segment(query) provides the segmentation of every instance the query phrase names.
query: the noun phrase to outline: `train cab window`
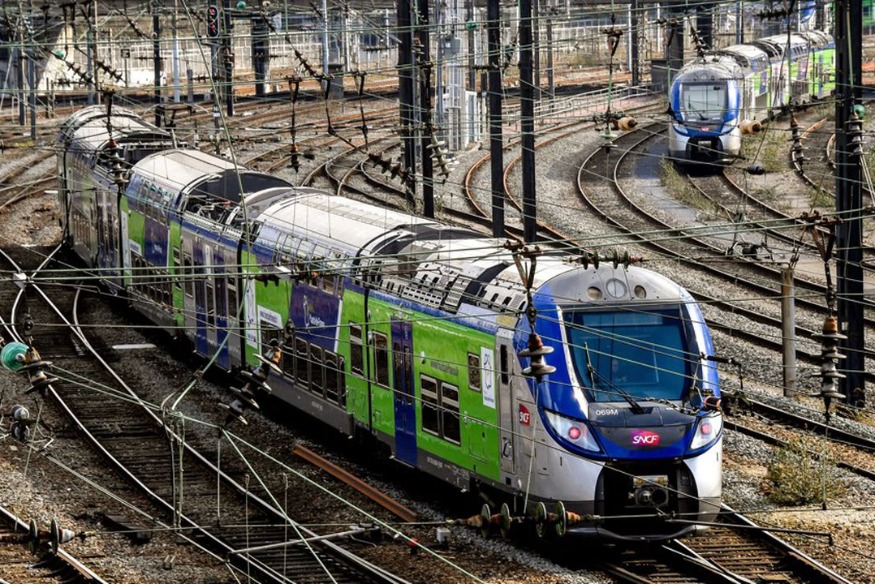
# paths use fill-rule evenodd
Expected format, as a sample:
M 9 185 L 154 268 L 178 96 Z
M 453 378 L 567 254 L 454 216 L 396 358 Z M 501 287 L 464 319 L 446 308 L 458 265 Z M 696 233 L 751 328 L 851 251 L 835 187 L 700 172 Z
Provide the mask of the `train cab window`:
M 349 330 L 350 341 L 351 372 L 356 375 L 364 376 L 363 344 L 362 333 L 362 326 L 350 324 L 350 332 Z
M 472 353 L 467 353 L 468 375 L 468 387 L 471 391 L 480 392 L 481 390 L 481 379 L 480 360 L 480 356 Z
M 374 333 L 373 337 L 374 351 L 375 377 L 374 379 L 376 383 L 385 387 L 389 387 L 389 351 L 388 338 L 385 334 L 379 333 Z
M 436 379 L 423 375 L 420 378 L 421 384 L 421 411 L 422 427 L 423 431 L 438 436 L 440 435 L 438 411 L 438 385 Z
M 441 422 L 443 438 L 456 444 L 460 444 L 459 397 L 459 391 L 456 386 L 446 383 L 441 383 Z
M 309 349 L 308 344 L 305 340 L 295 338 L 295 379 L 300 383 L 306 385 L 309 383 Z
M 310 373 L 310 389 L 315 393 L 324 397 L 324 376 L 323 353 L 323 349 L 317 345 L 311 343 L 310 348 L 310 358 L 311 362 Z

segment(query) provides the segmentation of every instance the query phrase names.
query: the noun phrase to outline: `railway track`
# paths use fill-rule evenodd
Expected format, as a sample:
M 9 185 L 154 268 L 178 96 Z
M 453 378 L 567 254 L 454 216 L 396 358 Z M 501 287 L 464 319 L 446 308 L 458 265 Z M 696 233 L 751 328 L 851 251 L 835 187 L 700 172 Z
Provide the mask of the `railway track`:
M 267 478 L 240 451 L 247 448 L 221 427 L 210 424 L 200 436 L 196 429 L 184 427 L 199 425 L 176 412 L 160 411 L 155 404 L 143 401 L 113 370 L 78 323 L 71 322 L 63 313 L 77 310 L 80 294 L 71 286 L 51 289 L 51 301 L 42 288 L 45 284 L 26 285 L 28 295 L 27 316 L 21 316 L 22 302 L 13 303 L 12 322 L 41 323 L 30 328 L 33 346 L 45 348 L 43 358 L 56 361 L 51 373 L 59 379 L 39 391 L 63 410 L 77 429 L 103 454 L 107 461 L 159 510 L 153 517 L 159 529 L 177 529 L 178 537 L 198 547 L 217 564 L 257 582 L 402 582 L 399 578 L 362 559 L 346 549 L 288 518 L 276 494 L 283 492 L 280 471 Z M 351 532 L 362 538 L 374 529 L 364 528 Z M 227 442 L 224 452 L 216 433 Z M 52 278 L 64 278 L 57 271 Z M 71 337 L 78 340 L 71 346 Z
M 18 584 L 49 584 L 53 582 L 61 584 L 107 584 L 108 581 L 102 578 L 74 556 L 59 547 L 57 538 L 52 535 L 51 526 L 39 526 L 35 521 L 25 522 L 7 509 L 0 507 L 0 579 L 5 582 L 14 582 Z M 61 534 L 62 528 L 57 522 L 52 525 L 57 528 L 54 533 Z
M 739 291 L 725 296 L 742 299 L 765 298 L 779 298 L 781 293 L 777 285 L 781 280 L 778 270 L 750 260 L 728 261 L 721 246 L 716 245 L 711 238 L 712 233 L 725 232 L 725 225 L 679 228 L 658 217 L 652 209 L 642 207 L 621 184 L 621 166 L 654 139 L 653 135 L 638 136 L 628 133 L 615 141 L 616 147 L 606 154 L 604 149 L 595 152 L 582 165 L 578 174 L 578 190 L 591 210 L 606 221 L 628 235 L 614 244 L 636 242 L 656 251 L 661 257 L 673 258 L 682 263 L 694 273 L 702 273 L 703 281 L 723 281 Z M 687 286 L 698 300 L 721 310 L 745 315 L 756 325 L 747 330 L 726 326 L 735 335 L 761 346 L 776 348 L 781 338 L 781 332 L 762 335 L 758 327 L 763 323 L 779 332 L 781 318 L 768 316 L 769 311 L 777 310 L 777 302 L 765 310 L 756 303 L 747 301 L 749 308 L 737 301 L 729 302 L 703 292 L 696 286 Z M 819 329 L 816 316 L 825 314 L 824 303 L 809 298 L 825 298 L 826 288 L 817 282 L 801 280 L 796 283 L 800 291 L 795 300 L 800 321 L 813 323 L 808 327 L 796 327 L 800 338 L 812 339 Z M 813 364 L 818 356 L 819 349 L 813 346 L 807 353 Z M 802 319 L 802 309 L 813 314 L 807 321 Z M 711 326 L 720 326 L 719 319 L 709 319 Z M 875 322 L 867 322 L 867 326 L 875 328 Z M 606 171 L 610 180 L 602 180 Z M 874 378 L 867 373 L 867 381 Z M 867 359 L 871 360 L 874 355 L 868 354 Z
M 668 543 L 648 551 L 630 550 L 609 556 L 607 572 L 622 582 L 638 584 L 681 584 L 685 583 L 746 584 L 762 582 L 780 582 L 850 584 L 849 580 L 827 568 L 792 545 L 768 532 L 760 532 L 752 522 L 727 511 L 719 520 L 726 526 L 715 526 L 701 537 Z M 752 531 L 745 531 L 742 527 L 750 527 Z
M 0 509 L 0 578 L 12 582 L 63 582 L 68 583 L 91 582 L 97 584 L 105 582 L 87 563 L 78 559 L 61 546 L 74 533 L 64 534 L 65 528 L 53 519 L 53 525 L 40 525 L 33 517 L 27 522 L 5 507 Z M 10 431 L 9 440 L 15 434 L 16 420 L 22 420 L 18 436 L 31 435 L 35 430 L 32 425 L 36 421 L 31 413 L 23 416 L 14 415 L 15 408 L 20 406 L 26 396 L 9 396 L 13 403 L 7 413 L 9 418 L 3 421 L 10 424 L 3 429 Z M 0 285 L 0 305 L 9 310 L 22 301 L 22 291 L 13 282 L 16 278 L 11 277 Z M 37 256 L 31 251 L 18 252 L 18 258 L 0 249 L 0 266 L 11 275 L 23 257 L 33 261 Z M 28 323 L 23 317 L 17 320 L 4 313 L 0 318 L 3 331 L 0 340 L 8 342 L 16 326 L 23 326 Z M 42 514 L 42 509 L 32 509 L 34 518 Z M 25 405 L 23 411 L 30 412 Z

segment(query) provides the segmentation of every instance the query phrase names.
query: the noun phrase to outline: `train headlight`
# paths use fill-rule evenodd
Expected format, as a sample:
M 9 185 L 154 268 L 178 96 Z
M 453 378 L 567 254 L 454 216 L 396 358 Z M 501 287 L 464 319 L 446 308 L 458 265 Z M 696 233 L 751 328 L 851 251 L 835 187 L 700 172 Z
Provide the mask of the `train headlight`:
M 548 422 L 555 432 L 565 441 L 583 450 L 597 452 L 601 451 L 586 422 L 566 417 L 551 411 L 545 410 L 546 417 Z
M 718 414 L 701 417 L 698 421 L 696 431 L 690 446 L 691 450 L 696 450 L 710 445 L 719 437 L 723 424 L 723 420 L 722 415 Z

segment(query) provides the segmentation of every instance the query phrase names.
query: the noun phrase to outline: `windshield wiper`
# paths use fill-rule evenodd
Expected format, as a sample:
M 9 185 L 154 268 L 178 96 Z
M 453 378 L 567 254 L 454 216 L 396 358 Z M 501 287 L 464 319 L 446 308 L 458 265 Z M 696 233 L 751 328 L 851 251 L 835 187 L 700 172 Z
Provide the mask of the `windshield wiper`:
M 623 388 L 611 383 L 611 388 L 622 397 L 630 406 L 633 413 L 637 415 L 644 414 L 646 410 Z M 596 376 L 601 377 L 592 365 L 589 351 L 587 343 L 584 343 L 584 350 L 586 358 L 587 370 L 593 389 L 597 391 L 605 391 L 598 389 L 596 381 Z

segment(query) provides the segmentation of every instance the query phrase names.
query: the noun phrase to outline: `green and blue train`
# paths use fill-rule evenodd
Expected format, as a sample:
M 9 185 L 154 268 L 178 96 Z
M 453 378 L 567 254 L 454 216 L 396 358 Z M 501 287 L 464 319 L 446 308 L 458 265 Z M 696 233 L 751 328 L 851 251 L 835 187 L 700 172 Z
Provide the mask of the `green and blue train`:
M 640 541 L 674 538 L 695 533 L 719 512 L 722 484 L 722 420 L 712 338 L 696 303 L 681 286 L 649 270 L 606 262 L 582 264 L 570 257 L 539 256 L 531 282 L 524 284 L 512 249 L 470 230 L 290 184 L 201 151 L 178 147 L 172 136 L 121 107 L 110 113 L 95 105 L 69 118 L 61 129 L 58 159 L 63 224 L 70 249 L 138 310 L 171 333 L 187 337 L 197 353 L 230 371 L 257 371 L 267 354 L 278 364 L 268 381 L 272 395 L 347 435 L 378 443 L 393 459 L 467 491 L 480 491 L 490 503 L 480 511 L 485 521 L 509 526 L 527 520 L 541 536 L 551 532 Z

